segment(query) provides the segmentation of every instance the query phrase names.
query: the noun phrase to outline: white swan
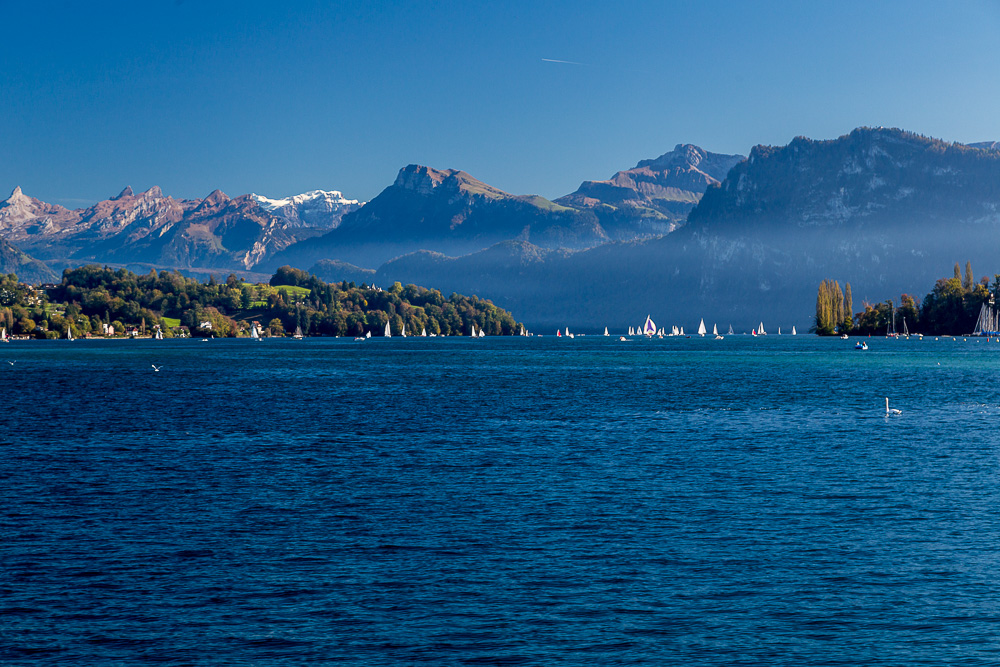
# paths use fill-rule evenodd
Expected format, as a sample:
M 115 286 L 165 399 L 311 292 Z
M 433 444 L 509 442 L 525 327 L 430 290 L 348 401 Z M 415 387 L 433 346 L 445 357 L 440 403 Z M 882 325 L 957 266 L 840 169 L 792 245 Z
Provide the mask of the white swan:
M 889 409 L 889 400 L 886 396 L 886 416 L 895 415 L 901 415 L 901 410 L 897 409 Z

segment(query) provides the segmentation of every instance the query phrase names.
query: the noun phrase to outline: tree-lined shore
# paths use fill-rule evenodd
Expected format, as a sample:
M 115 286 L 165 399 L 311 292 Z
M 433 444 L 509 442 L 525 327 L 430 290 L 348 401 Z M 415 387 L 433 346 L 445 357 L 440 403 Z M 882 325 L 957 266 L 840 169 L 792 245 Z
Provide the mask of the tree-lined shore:
M 252 322 L 258 322 L 265 335 L 282 336 L 299 329 L 307 336 L 382 336 L 387 323 L 392 333 L 425 331 L 438 335 L 469 335 L 473 326 L 489 335 L 511 335 L 521 327 L 508 312 L 483 299 L 455 294 L 445 297 L 440 291 L 397 282 L 386 288 L 349 282 L 327 283 L 303 271 L 282 266 L 267 283 L 246 283 L 231 274 L 223 283 L 212 278 L 203 283 L 176 272 L 166 271 L 137 275 L 127 270 L 90 265 L 64 271 L 60 284 L 36 288 L 19 282 L 15 274 L 0 275 L 0 325 L 13 335 L 47 338 L 99 336 L 148 335 L 159 327 L 165 337 L 189 335 L 248 336 Z
M 818 288 L 814 331 L 820 335 L 848 334 L 853 335 L 884 335 L 888 333 L 918 333 L 930 335 L 960 335 L 973 333 L 982 304 L 1000 300 L 1000 274 L 995 275 L 992 282 L 986 276 L 976 281 L 970 261 L 965 264 L 964 272 L 959 263 L 955 264 L 953 277 L 938 279 L 930 292 L 919 302 L 911 295 L 903 293 L 897 302 L 890 299 L 879 303 L 864 303 L 863 310 L 852 315 L 851 286 L 847 282 L 843 291 L 838 281 L 823 280 Z

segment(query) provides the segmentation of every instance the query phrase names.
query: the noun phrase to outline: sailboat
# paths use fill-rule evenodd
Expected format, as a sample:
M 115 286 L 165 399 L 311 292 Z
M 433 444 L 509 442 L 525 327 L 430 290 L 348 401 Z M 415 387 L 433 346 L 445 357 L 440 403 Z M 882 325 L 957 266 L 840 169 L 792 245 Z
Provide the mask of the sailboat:
M 781 329 L 779 325 L 777 332 L 777 335 L 781 336 Z
M 763 324 L 764 323 L 760 322 L 758 331 L 757 332 L 758 335 L 766 335 L 766 333 L 764 330 Z
M 260 338 L 259 333 L 257 328 L 256 321 L 251 326 L 250 334 L 250 338 L 259 342 Z M 159 330 L 157 330 L 157 335 L 159 335 Z
M 405 328 L 405 322 L 402 326 L 401 331 L 401 337 L 406 337 Z
M 633 336 L 634 334 L 634 332 L 633 327 L 630 326 L 628 330 L 628 336 Z
M 385 326 L 384 332 L 383 336 L 388 338 L 392 336 L 391 335 L 390 325 L 388 321 Z
M 609 336 L 609 333 L 607 327 L 606 328 L 605 326 L 603 335 L 605 336 Z
M 557 329 L 556 337 L 562 337 L 562 335 L 561 330 Z
M 797 335 L 796 329 L 794 325 L 793 325 L 791 333 L 792 336 Z
M 67 327 L 66 335 L 66 339 L 70 341 L 74 340 L 71 329 L 70 327 Z
M 705 326 L 703 318 L 702 318 L 700 322 L 699 327 L 697 332 L 699 336 L 704 336 L 707 332 L 707 330 Z
M 684 332 L 683 326 L 682 325 L 679 329 L 679 334 L 677 334 L 681 336 L 685 335 Z
M 657 329 L 654 322 L 653 322 L 648 314 L 643 327 L 642 333 L 650 337 L 652 337 L 656 333 Z
M 482 338 L 486 336 L 485 331 L 483 328 L 481 328 L 478 335 L 479 338 Z
M 679 330 L 677 326 L 673 324 L 671 334 L 671 336 L 678 336 L 679 334 Z
M 301 326 L 297 325 L 293 337 L 293 339 L 298 340 L 302 340 L 304 337 L 301 328 Z
M 728 335 L 734 335 L 734 333 L 731 323 L 730 325 L 727 334 Z
M 572 337 L 572 336 L 567 326 L 565 329 L 565 336 L 573 338 Z
M 472 338 L 477 338 L 477 334 L 476 329 L 474 324 L 472 324 L 471 335 Z
M 371 331 L 367 331 L 365 337 L 366 339 L 370 339 L 371 337 Z
M 5 342 L 9 342 L 9 337 L 7 333 L 6 327 L 3 327 L 0 331 L 0 341 Z
M 891 304 L 890 322 L 887 323 L 887 328 L 886 337 L 897 337 L 895 326 L 895 308 Z M 891 323 L 891 330 L 890 328 L 890 324 Z
M 163 338 L 162 330 L 158 327 L 157 327 L 155 332 L 154 335 L 154 339 L 157 340 L 162 340 Z M 252 334 L 253 336 L 253 332 L 252 330 Z
M 713 324 L 713 332 L 712 330 L 713 335 L 718 336 L 717 324 Z
M 425 328 L 422 328 L 420 336 L 422 337 L 426 337 L 427 336 Z

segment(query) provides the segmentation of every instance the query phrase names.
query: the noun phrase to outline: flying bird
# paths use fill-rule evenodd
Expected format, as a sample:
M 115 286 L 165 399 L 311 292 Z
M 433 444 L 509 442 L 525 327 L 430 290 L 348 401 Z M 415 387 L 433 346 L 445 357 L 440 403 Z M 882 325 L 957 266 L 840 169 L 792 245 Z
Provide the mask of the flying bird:
M 152 367 L 155 372 L 157 372 L 162 368 L 162 364 L 161 366 L 156 366 L 155 364 L 151 364 Z
M 6 362 L 12 366 L 16 363 L 16 360 L 12 361 L 9 360 Z

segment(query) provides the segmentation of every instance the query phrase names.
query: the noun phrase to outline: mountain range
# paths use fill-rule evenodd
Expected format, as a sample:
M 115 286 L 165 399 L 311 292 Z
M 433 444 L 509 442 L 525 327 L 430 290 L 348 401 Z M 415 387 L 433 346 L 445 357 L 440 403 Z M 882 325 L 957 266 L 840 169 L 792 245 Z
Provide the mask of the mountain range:
M 1000 266 L 996 245 L 1000 224 L 1000 151 L 944 142 L 900 130 L 861 128 L 835 140 L 815 141 L 800 137 L 783 147 L 758 146 L 719 183 L 708 188 L 683 227 L 668 235 L 644 242 L 610 243 L 584 252 L 556 255 L 512 244 L 455 259 L 420 252 L 380 266 L 375 280 L 432 281 L 443 290 L 458 289 L 491 296 L 535 326 L 591 326 L 639 324 L 648 312 L 692 330 L 702 316 L 725 330 L 731 322 L 744 331 L 763 320 L 772 327 L 807 329 L 812 322 L 817 284 L 826 277 L 852 283 L 857 312 L 865 299 L 874 302 L 929 291 L 938 277 L 951 275 L 953 263 L 968 261 L 991 277 Z
M 202 268 L 220 271 L 252 269 L 264 259 L 297 241 L 319 235 L 337 226 L 344 215 L 361 207 L 361 202 L 344 199 L 340 192 L 315 191 L 285 199 L 271 199 L 254 194 L 231 198 L 217 189 L 203 199 L 179 200 L 164 195 L 158 186 L 137 194 L 128 186 L 116 196 L 82 209 L 71 210 L 25 195 L 19 186 L 0 204 L 0 237 L 57 269 L 89 262 L 120 264 L 142 264 L 163 268 Z
M 826 277 L 853 283 L 856 311 L 863 301 L 898 297 L 902 291 L 923 294 L 957 262 L 971 261 L 979 271 L 1000 269 L 993 245 L 1000 227 L 1000 151 L 993 141 L 963 146 L 896 129 L 860 128 L 837 139 L 817 141 L 798 136 L 785 146 L 755 146 L 747 157 L 711 153 L 688 144 L 603 180 L 585 181 L 575 192 L 551 201 L 536 195 L 512 195 L 461 172 L 411 164 L 401 169 L 394 183 L 367 204 L 314 193 L 278 200 L 251 194 L 231 199 L 217 190 L 203 200 L 174 200 L 153 189 L 135 196 L 130 190 L 90 208 L 72 211 L 27 197 L 18 189 L 0 208 L 0 236 L 57 269 L 67 261 L 140 262 L 165 267 L 272 270 L 283 263 L 309 269 L 325 280 L 387 283 L 398 280 L 490 298 L 532 326 L 618 327 L 639 323 L 648 315 L 692 329 L 700 318 L 745 329 L 761 321 L 804 331 L 811 323 L 817 283 Z

